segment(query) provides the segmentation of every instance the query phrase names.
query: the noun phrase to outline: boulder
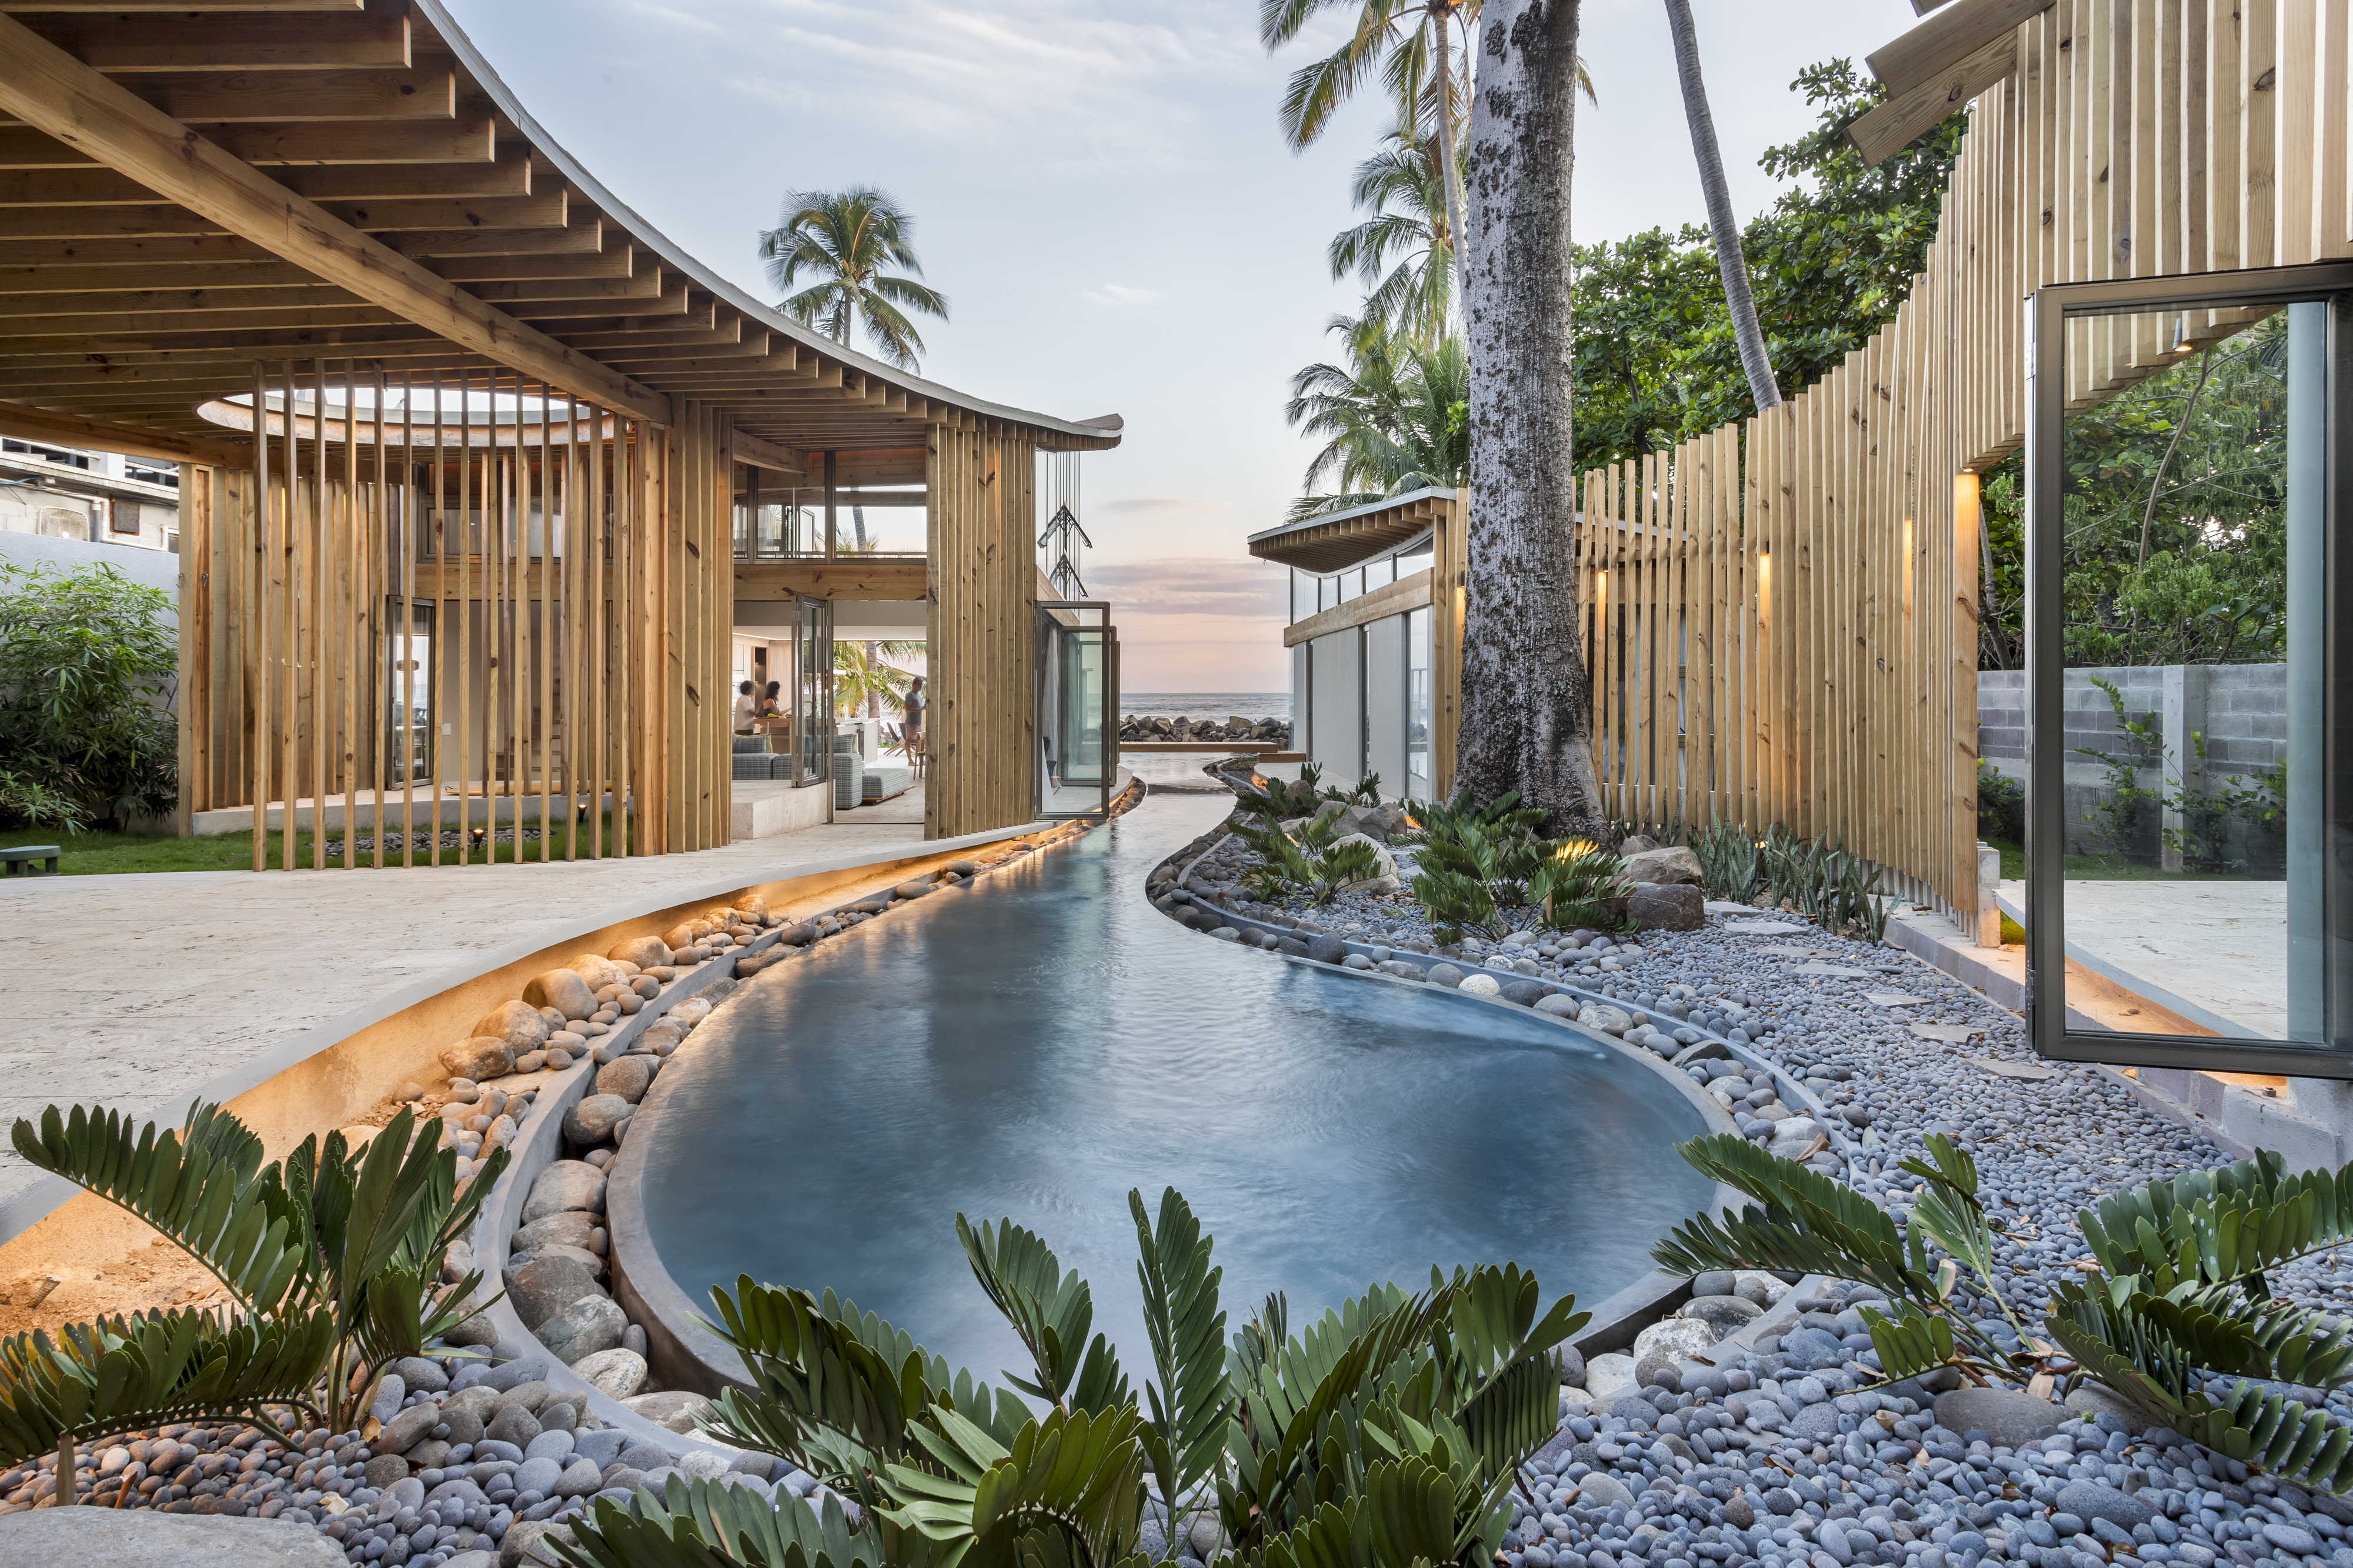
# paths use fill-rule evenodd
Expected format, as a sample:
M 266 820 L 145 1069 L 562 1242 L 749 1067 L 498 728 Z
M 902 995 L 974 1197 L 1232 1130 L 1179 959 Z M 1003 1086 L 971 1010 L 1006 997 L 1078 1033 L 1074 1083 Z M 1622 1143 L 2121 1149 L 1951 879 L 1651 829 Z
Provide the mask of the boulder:
M 512 1070 L 517 1053 L 506 1040 L 495 1036 L 479 1035 L 440 1048 L 438 1058 L 448 1078 L 479 1081 L 501 1077 Z
M 593 1269 L 574 1258 L 556 1253 L 540 1256 L 508 1272 L 506 1278 L 511 1301 L 526 1327 L 535 1331 L 572 1304 L 586 1298 L 606 1295 Z M 619 1330 L 616 1329 L 613 1343 L 617 1344 Z
M 574 1371 L 598 1391 L 618 1401 L 635 1396 L 642 1388 L 649 1372 L 644 1356 L 622 1347 L 596 1352 L 571 1363 Z
M 1704 894 L 1695 884 L 1641 881 L 1628 899 L 1626 912 L 1641 930 L 1696 931 L 1704 925 Z
M 675 926 L 662 935 L 660 941 L 675 954 L 692 946 L 698 936 L 694 922 L 690 921 Z
M 1636 1337 L 1631 1352 L 1638 1367 L 1656 1353 L 1675 1361 L 1694 1356 L 1715 1344 L 1721 1336 L 1715 1326 L 1700 1319 L 1677 1317 L 1663 1320 L 1642 1330 Z
M 596 1011 L 597 1005 L 591 987 L 579 974 L 569 969 L 556 969 L 542 973 L 527 984 L 522 998 L 533 1005 L 555 1008 L 568 1020 L 587 1019 Z
M 654 1058 L 644 1056 L 624 1056 L 606 1064 L 596 1074 L 595 1087 L 598 1097 L 617 1097 L 631 1106 L 638 1103 L 649 1088 L 654 1077 Z
M 630 977 L 609 959 L 596 954 L 585 953 L 574 957 L 565 967 L 578 974 L 588 986 L 592 994 L 611 985 L 623 984 Z
M 1634 1357 L 1618 1352 L 1608 1352 L 1588 1357 L 1585 1387 L 1589 1402 L 1605 1405 L 1621 1394 L 1631 1393 L 1635 1387 L 1636 1363 Z
M 536 1221 L 570 1209 L 601 1214 L 604 1205 L 606 1177 L 596 1167 L 579 1161 L 558 1161 L 550 1164 L 534 1182 L 520 1217 L 525 1227 Z
M 642 970 L 666 965 L 671 961 L 670 948 L 658 938 L 651 935 L 622 940 L 607 950 L 607 957 L 617 962 L 633 963 Z
M 1642 849 L 1627 854 L 1625 875 L 1634 882 L 1698 886 L 1703 879 L 1700 863 L 1694 850 L 1682 845 Z
M 634 1113 L 634 1103 L 617 1094 L 601 1092 L 585 1097 L 567 1110 L 564 1117 L 564 1134 L 575 1144 L 585 1148 L 607 1142 L 619 1122 Z
M 1340 891 L 1373 890 L 1394 890 L 1398 883 L 1398 868 L 1395 857 L 1381 841 L 1363 832 L 1356 831 L 1335 839 L 1330 848 L 1336 849 L 1344 845 L 1362 845 L 1373 852 L 1377 868 L 1373 877 L 1348 881 L 1339 885 Z M 1391 886 L 1385 889 L 1377 887 L 1385 880 Z
M 47 1508 L 12 1515 L 0 1529 L 0 1568 L 342 1568 L 346 1560 L 337 1544 L 310 1526 L 295 1521 L 211 1515 L 164 1514 L 147 1509 Z
M 2063 1407 L 2020 1390 L 1990 1388 L 1961 1388 L 1937 1396 L 1934 1407 L 1936 1423 L 1957 1435 L 1980 1430 L 1997 1447 L 2015 1447 L 2051 1432 L 2067 1415 Z
M 507 1001 L 492 1008 L 474 1024 L 472 1035 L 500 1037 L 511 1047 L 512 1056 L 519 1056 L 543 1046 L 552 1026 L 536 1005 L 525 1001 Z
M 607 1296 L 592 1295 L 579 1298 L 538 1326 L 536 1335 L 552 1355 L 570 1365 L 593 1354 L 617 1349 L 628 1325 L 625 1311 Z

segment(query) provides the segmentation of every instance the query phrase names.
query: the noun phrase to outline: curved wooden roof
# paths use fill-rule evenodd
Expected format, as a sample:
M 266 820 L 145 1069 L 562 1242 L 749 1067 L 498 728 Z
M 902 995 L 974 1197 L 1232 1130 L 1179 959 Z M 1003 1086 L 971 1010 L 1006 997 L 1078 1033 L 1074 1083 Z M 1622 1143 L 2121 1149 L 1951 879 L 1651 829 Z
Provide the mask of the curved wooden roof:
M 1053 451 L 1116 446 L 1118 416 L 1076 422 L 989 403 L 856 353 L 783 317 L 696 261 L 602 186 L 538 125 L 436 0 L 187 0 L 142 11 L 83 0 L 0 0 L 0 429 L 152 454 L 226 460 L 235 438 L 196 414 L 203 403 L 251 389 L 254 360 L 356 359 L 394 377 L 500 368 L 664 423 L 680 398 L 727 407 L 742 456 L 797 468 L 797 454 L 832 449 L 893 469 L 897 454 L 921 455 L 930 425 L 1008 424 Z

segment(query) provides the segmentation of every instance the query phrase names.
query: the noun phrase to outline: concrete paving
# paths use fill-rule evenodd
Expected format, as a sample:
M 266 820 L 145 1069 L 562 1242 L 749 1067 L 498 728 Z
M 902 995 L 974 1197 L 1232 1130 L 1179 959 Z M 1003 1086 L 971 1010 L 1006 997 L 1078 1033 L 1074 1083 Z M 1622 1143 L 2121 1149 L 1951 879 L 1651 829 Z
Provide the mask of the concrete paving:
M 2110 981 L 2200 1026 L 2228 1037 L 2284 1039 L 2287 1035 L 2286 883 L 2247 879 L 2070 880 L 2065 883 L 2066 944 L 2070 957 Z M 2023 883 L 2004 882 L 1997 895 L 2005 910 L 2022 923 Z
M 831 825 L 687 855 L 565 863 L 254 874 L 247 871 L 10 879 L 0 882 L 0 972 L 7 975 L 0 1026 L 0 1128 L 51 1104 L 96 1103 L 147 1115 L 285 1041 L 382 995 L 547 930 L 553 942 L 587 912 L 617 907 L 657 908 L 674 900 L 664 894 L 732 879 L 737 886 L 798 876 L 797 866 L 915 852 L 923 842 L 921 795 L 913 794 Z M 27 1187 L 35 1173 L 0 1144 L 0 1201 Z

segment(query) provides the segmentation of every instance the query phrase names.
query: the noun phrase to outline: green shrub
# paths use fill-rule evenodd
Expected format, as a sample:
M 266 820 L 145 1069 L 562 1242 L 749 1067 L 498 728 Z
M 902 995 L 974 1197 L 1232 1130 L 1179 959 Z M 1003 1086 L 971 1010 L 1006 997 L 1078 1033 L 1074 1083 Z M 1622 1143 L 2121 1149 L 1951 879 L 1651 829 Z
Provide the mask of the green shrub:
M 1481 805 L 1461 794 L 1451 802 L 1419 805 L 1418 870 L 1410 885 L 1440 943 L 1454 943 L 1470 934 L 1493 941 L 1515 930 L 1531 928 L 1620 930 L 1628 923 L 1606 906 L 1633 891 L 1620 858 L 1591 843 L 1540 837 L 1536 830 L 1546 814 L 1517 806 L 1517 794 Z
M 176 638 L 164 621 L 172 607 L 168 595 L 134 584 L 111 563 L 69 569 L 0 563 L 0 822 L 74 829 L 169 814 L 177 803 L 177 736 L 170 705 L 175 691 Z
M 1716 818 L 1698 835 L 1692 847 L 1701 865 L 1703 891 L 1707 899 L 1745 901 L 1752 898 L 1758 881 L 1759 846 L 1750 831 L 1743 826 Z
M 2026 794 L 2024 784 L 1999 771 L 1990 763 L 1981 759 L 1978 764 L 1978 833 L 1982 839 L 2016 844 L 2023 842 Z

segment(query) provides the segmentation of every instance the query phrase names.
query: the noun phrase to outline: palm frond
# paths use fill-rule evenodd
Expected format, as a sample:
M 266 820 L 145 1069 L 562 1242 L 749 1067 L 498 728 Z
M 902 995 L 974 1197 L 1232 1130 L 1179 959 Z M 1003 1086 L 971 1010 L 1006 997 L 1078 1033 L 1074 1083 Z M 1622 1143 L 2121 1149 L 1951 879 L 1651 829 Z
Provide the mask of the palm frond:
M 751 1489 L 671 1475 L 660 1498 L 642 1489 L 623 1503 L 603 1496 L 571 1521 L 573 1540 L 552 1537 L 548 1543 L 561 1560 L 575 1568 L 883 1568 L 891 1560 L 881 1537 L 871 1525 L 852 1531 L 838 1500 L 828 1497 L 820 1512 L 795 1501 L 779 1507 Z
M 1131 1190 L 1129 1201 L 1138 1237 L 1138 1278 L 1156 1380 L 1145 1384 L 1151 1415 L 1141 1438 L 1165 1496 L 1180 1496 L 1213 1468 L 1223 1446 L 1231 1387 L 1224 1350 L 1226 1317 L 1219 1302 L 1222 1269 L 1210 1265 L 1214 1245 L 1180 1194 L 1171 1185 L 1162 1194 L 1157 1225 L 1152 1224 L 1139 1191 Z
M 1132 1403 L 1101 1412 L 1050 1410 L 1004 1444 L 954 1411 L 936 1407 L 915 1434 L 934 1467 L 892 1466 L 888 1479 L 903 1501 L 898 1508 L 878 1510 L 882 1517 L 929 1542 L 944 1562 L 979 1564 L 1016 1562 L 1026 1538 L 1044 1534 L 1060 1537 L 1063 1560 L 1104 1568 L 1119 1561 L 1137 1538 L 1142 1500 L 1143 1449 L 1138 1442 L 1141 1421 Z
M 1128 1400 L 1127 1382 L 1105 1335 L 1088 1337 L 1092 1322 L 1092 1287 L 1073 1270 L 1065 1275 L 1055 1254 L 1041 1237 L 1008 1219 L 975 1229 L 960 1213 L 955 1228 L 976 1279 L 1033 1358 L 1035 1383 L 1007 1373 L 1008 1382 L 1036 1397 L 1098 1412 Z

